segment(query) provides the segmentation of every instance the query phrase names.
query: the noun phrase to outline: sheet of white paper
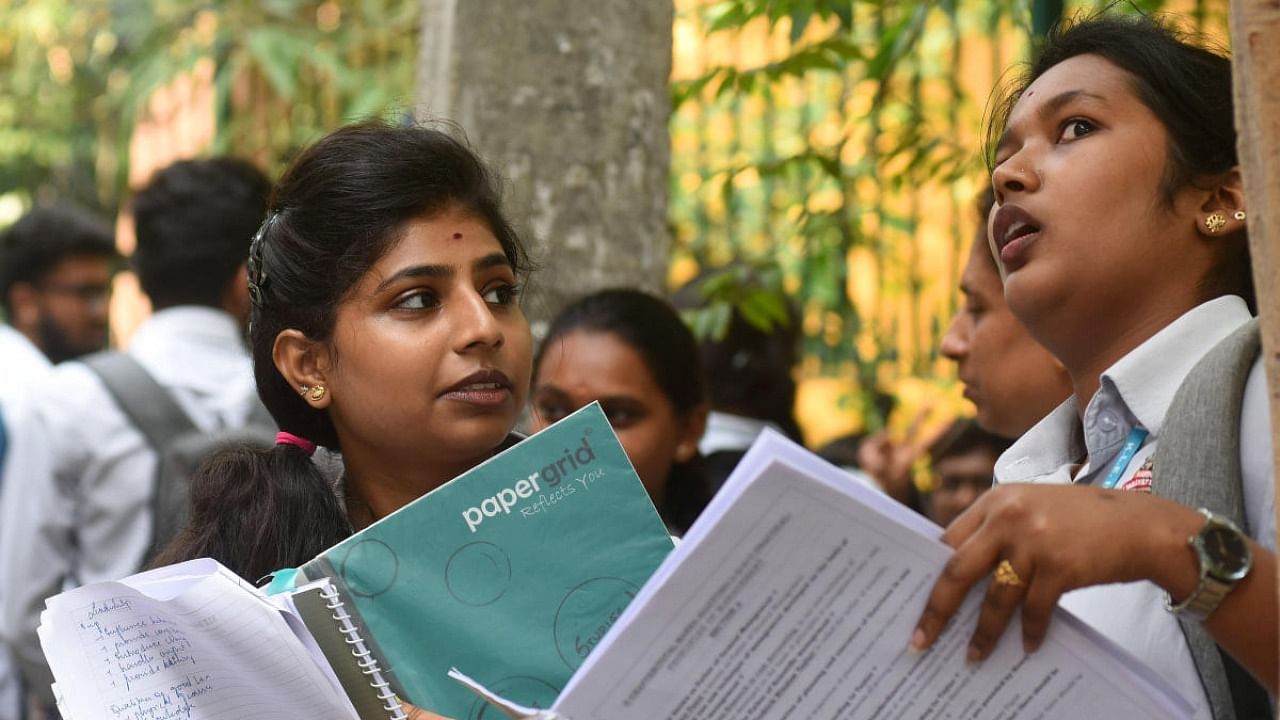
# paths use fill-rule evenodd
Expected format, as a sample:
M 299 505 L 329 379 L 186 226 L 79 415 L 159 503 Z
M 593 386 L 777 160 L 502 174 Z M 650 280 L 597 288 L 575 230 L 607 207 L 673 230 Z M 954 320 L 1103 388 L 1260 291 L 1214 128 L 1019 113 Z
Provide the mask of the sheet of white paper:
M 301 614 L 294 603 L 291 592 L 281 592 L 265 598 L 266 602 L 279 609 L 290 629 L 302 644 L 304 649 L 315 665 L 330 684 L 334 691 L 346 706 L 348 716 L 353 716 L 357 714 L 346 695 L 338 678 L 321 649 L 307 628 Z M 307 584 L 294 589 L 300 591 L 316 586 L 326 586 L 330 584 L 328 578 Z
M 447 675 L 468 689 L 513 720 L 568 720 L 551 711 L 524 706 L 501 697 L 494 693 L 477 681 L 456 668 L 451 668 Z M 488 717 L 488 712 L 482 711 L 482 717 Z
M 194 561 L 133 577 L 127 582 L 101 583 L 72 590 L 50 599 L 42 616 L 41 641 L 68 710 L 72 716 L 108 720 L 210 720 L 295 717 L 320 718 L 355 718 L 347 700 L 338 695 L 281 616 L 254 588 L 215 564 L 209 573 L 208 561 Z M 159 599 L 146 592 L 155 589 Z
M 571 720 L 689 719 L 700 718 L 767 720 L 790 718 L 1040 718 L 1121 717 L 1132 720 L 1190 717 L 1191 708 L 1156 679 L 1133 672 L 1111 644 L 1094 642 L 1074 621 L 1056 621 L 1043 647 L 1031 656 L 1022 653 L 1015 620 L 991 657 L 976 666 L 963 662 L 981 595 L 975 591 L 933 649 L 919 656 L 907 652 L 908 640 L 934 579 L 950 553 L 932 523 L 916 520 L 893 503 L 832 473 L 838 472 L 777 436 L 759 440 L 708 510 L 629 607 L 561 695 L 553 709 Z

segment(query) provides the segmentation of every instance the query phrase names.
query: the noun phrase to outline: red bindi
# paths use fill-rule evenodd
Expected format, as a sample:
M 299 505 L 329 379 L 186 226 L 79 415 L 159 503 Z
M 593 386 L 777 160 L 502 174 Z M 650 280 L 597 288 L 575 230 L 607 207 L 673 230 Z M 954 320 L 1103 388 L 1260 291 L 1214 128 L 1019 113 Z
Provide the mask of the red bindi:
M 459 232 L 455 232 L 451 237 L 455 240 L 459 240 L 463 238 L 463 234 Z

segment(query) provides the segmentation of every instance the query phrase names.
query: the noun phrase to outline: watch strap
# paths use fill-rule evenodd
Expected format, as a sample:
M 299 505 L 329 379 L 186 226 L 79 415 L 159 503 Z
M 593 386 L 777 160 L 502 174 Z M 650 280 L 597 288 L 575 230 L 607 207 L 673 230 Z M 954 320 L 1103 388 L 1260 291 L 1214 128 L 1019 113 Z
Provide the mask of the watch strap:
M 1171 596 L 1165 592 L 1165 609 L 1180 617 L 1202 623 L 1218 606 L 1240 578 L 1233 579 L 1216 577 L 1211 570 L 1212 562 L 1202 546 L 1202 536 L 1212 527 L 1227 529 L 1243 538 L 1244 534 L 1237 526 L 1228 519 L 1218 516 L 1203 507 L 1198 510 L 1205 517 L 1205 523 L 1198 532 L 1187 539 L 1187 544 L 1196 556 L 1199 572 L 1199 581 L 1195 589 L 1181 602 L 1174 602 Z M 1252 562 L 1246 551 L 1245 562 L 1246 574 Z
M 1200 622 L 1204 621 L 1221 602 L 1234 585 L 1234 583 L 1223 582 L 1207 576 L 1202 576 L 1197 586 L 1189 596 L 1176 604 L 1167 592 L 1164 600 L 1166 609 L 1176 615 Z

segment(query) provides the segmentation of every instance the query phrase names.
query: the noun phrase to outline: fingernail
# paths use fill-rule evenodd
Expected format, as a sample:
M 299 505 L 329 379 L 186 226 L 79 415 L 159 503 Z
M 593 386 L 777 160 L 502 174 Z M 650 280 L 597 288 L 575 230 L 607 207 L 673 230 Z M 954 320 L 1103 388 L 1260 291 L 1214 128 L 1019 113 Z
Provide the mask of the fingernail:
M 917 628 L 914 632 L 910 642 L 908 650 L 913 654 L 918 654 L 923 652 L 925 648 L 926 638 L 925 632 L 921 629 Z
M 966 655 L 966 662 L 971 664 L 979 662 L 984 657 L 982 652 L 976 645 L 969 645 Z

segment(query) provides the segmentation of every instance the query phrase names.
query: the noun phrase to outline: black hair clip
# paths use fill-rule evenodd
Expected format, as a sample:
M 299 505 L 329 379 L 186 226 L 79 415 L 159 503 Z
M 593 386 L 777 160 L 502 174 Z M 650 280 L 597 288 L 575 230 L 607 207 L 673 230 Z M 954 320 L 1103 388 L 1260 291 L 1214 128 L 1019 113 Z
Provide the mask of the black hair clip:
M 265 290 L 270 279 L 264 267 L 262 246 L 267 233 L 280 213 L 277 209 L 269 215 L 252 238 L 250 245 L 247 265 L 248 285 L 248 291 L 251 302 L 260 309 L 265 305 Z

